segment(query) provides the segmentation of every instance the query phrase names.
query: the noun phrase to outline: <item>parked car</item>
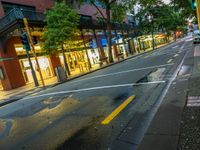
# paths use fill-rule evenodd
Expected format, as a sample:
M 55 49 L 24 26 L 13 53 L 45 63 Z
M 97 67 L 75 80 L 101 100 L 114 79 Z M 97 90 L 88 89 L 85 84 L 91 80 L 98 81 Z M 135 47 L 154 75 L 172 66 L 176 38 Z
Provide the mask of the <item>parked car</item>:
M 193 33 L 193 44 L 195 44 L 200 43 L 200 32 L 198 31 L 197 31 Z

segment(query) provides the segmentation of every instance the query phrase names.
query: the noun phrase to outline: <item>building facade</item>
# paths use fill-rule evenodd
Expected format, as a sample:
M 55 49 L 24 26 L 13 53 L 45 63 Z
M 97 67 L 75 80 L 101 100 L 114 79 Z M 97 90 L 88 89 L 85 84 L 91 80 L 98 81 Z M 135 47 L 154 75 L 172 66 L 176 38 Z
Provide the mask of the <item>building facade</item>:
M 23 17 L 27 17 L 32 35 L 39 41 L 44 27 L 44 14 L 45 10 L 49 9 L 54 5 L 53 0 L 0 0 L 0 71 L 0 87 L 4 90 L 10 90 L 33 82 L 32 74 L 27 56 L 20 39 L 20 31 L 24 29 Z M 79 46 L 72 46 L 67 49 L 65 53 L 71 74 L 79 72 L 80 73 L 90 69 L 88 63 L 93 66 L 102 65 L 108 56 L 107 39 L 107 32 L 105 26 L 105 22 L 102 20 L 100 15 L 94 6 L 92 6 L 86 2 L 79 6 L 74 7 L 80 16 L 80 21 L 79 28 L 81 32 L 79 37 L 77 37 L 77 43 L 80 43 Z M 112 23 L 112 45 L 113 57 L 116 62 L 119 58 L 119 56 L 126 56 L 129 54 L 136 52 L 139 46 L 130 39 L 135 33 L 135 28 L 127 24 L 127 20 L 125 19 L 123 24 Z M 34 45 L 38 57 L 38 61 L 41 69 L 42 75 L 45 80 L 50 79 L 56 75 L 55 68 L 63 65 L 63 59 L 62 55 L 44 55 L 41 50 L 40 43 Z M 32 64 L 38 79 L 40 78 L 37 66 L 32 52 L 30 52 Z M 105 11 L 99 4 L 99 10 L 100 8 L 105 16 Z

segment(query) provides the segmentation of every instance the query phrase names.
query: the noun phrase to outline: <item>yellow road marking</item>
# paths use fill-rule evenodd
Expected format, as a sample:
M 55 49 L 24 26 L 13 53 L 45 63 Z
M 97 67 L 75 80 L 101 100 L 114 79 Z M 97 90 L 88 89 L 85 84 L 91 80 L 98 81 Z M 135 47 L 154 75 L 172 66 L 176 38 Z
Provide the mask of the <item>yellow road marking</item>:
M 171 63 L 173 60 L 174 59 L 169 59 L 167 62 L 167 63 Z
M 135 95 L 130 96 L 128 99 L 127 99 L 119 106 L 108 116 L 100 123 L 104 125 L 111 123 L 110 122 L 125 108 L 134 98 L 135 100 Z

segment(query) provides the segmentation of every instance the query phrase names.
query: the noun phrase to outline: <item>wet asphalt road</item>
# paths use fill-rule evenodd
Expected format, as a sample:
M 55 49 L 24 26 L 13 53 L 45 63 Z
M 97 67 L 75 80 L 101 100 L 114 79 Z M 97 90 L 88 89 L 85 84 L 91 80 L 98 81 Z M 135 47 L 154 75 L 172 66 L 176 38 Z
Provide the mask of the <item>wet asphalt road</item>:
M 152 52 L 147 53 L 93 73 L 85 76 L 24 98 L 16 102 L 4 106 L 0 108 L 0 149 L 56 149 L 79 150 L 92 150 L 96 149 L 105 150 L 113 149 L 115 150 L 119 149 L 134 150 L 140 142 L 150 122 L 168 90 L 169 87 L 179 70 L 182 62 L 186 54 L 194 47 L 190 38 L 185 38 L 177 42 Z M 101 124 L 103 120 L 132 95 L 136 96 L 109 124 L 105 125 Z

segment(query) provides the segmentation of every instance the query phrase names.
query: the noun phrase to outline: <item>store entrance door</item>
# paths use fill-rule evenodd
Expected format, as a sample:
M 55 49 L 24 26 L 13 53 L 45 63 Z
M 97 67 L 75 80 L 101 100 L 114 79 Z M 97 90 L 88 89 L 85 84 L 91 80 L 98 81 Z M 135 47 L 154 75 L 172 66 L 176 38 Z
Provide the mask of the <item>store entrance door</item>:
M 38 61 L 41 69 L 42 75 L 44 80 L 49 79 L 52 77 L 53 77 L 53 75 L 50 65 L 48 58 L 47 58 L 43 56 L 39 57 L 38 56 Z M 31 71 L 30 65 L 28 61 L 28 59 L 22 59 L 20 60 L 21 66 L 25 80 L 28 83 L 32 83 L 33 81 L 33 79 Z M 40 80 L 40 76 L 38 70 L 35 59 L 31 58 L 31 61 L 33 65 L 34 70 L 36 74 L 38 81 Z
M 67 61 L 69 66 L 70 71 L 72 75 L 80 74 L 81 73 L 89 70 L 89 68 L 87 60 L 86 52 L 84 51 L 78 51 L 74 52 L 71 52 L 66 54 Z

